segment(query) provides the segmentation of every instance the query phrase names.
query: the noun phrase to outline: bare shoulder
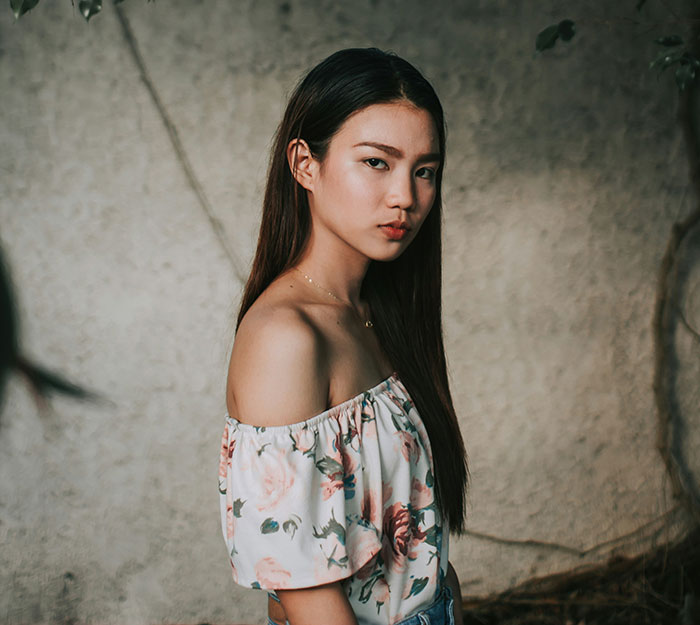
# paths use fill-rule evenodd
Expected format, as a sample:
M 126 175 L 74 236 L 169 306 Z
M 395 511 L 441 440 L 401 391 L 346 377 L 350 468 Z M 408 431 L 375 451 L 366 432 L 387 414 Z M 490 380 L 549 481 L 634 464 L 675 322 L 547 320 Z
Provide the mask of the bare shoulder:
M 229 368 L 226 397 L 229 414 L 244 423 L 261 426 L 284 425 L 304 420 L 325 410 L 328 398 L 329 382 L 325 341 L 322 334 L 302 308 L 289 301 L 275 298 L 261 298 L 247 312 L 237 330 Z

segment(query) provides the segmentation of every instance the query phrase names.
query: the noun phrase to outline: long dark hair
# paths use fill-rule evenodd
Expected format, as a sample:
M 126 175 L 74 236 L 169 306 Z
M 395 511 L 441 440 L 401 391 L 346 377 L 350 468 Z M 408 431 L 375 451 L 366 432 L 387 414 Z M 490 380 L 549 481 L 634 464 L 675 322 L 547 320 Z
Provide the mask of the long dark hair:
M 277 132 L 271 156 L 264 199 L 262 220 L 255 258 L 242 300 L 236 328 L 252 304 L 275 278 L 298 261 L 308 238 L 310 227 L 310 213 L 305 190 L 292 177 L 285 150 L 292 139 L 299 138 L 305 140 L 315 158 L 322 160 L 334 135 L 350 115 L 372 104 L 396 101 L 408 101 L 431 114 L 437 129 L 442 166 L 444 162 L 446 133 L 443 110 L 434 89 L 414 66 L 394 54 L 374 48 L 364 49 L 355 48 L 338 51 L 313 68 L 298 85 L 292 94 Z M 451 531 L 461 535 L 465 528 L 466 488 L 468 475 L 465 450 L 449 389 L 442 331 L 441 296 L 441 167 L 436 171 L 436 200 L 416 237 L 401 256 L 390 262 L 371 262 L 362 286 L 362 297 L 368 301 L 378 339 L 399 377 L 413 399 L 429 435 L 434 461 L 436 502 Z

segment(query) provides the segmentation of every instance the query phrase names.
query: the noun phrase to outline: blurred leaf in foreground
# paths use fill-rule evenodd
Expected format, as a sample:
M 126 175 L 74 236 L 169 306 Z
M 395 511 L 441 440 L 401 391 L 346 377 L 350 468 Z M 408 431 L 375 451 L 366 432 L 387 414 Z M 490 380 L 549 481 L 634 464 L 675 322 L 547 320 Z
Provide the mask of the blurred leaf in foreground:
M 10 0 L 10 5 L 16 20 L 27 12 L 32 9 L 38 4 L 39 0 Z
M 19 322 L 14 301 L 12 284 L 8 270 L 0 250 L 0 409 L 3 403 L 7 382 L 11 373 L 17 371 L 23 374 L 29 382 L 37 400 L 44 401 L 53 393 L 59 393 L 79 399 L 88 400 L 98 399 L 98 395 L 74 383 L 69 381 L 59 374 L 31 362 L 21 355 L 19 341 Z

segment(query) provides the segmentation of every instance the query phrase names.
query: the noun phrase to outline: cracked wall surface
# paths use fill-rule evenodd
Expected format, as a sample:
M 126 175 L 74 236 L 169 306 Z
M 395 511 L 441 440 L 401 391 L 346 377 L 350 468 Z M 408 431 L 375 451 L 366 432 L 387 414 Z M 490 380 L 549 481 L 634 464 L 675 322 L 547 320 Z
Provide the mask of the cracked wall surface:
M 533 55 L 535 33 L 561 17 L 610 16 L 609 2 L 483 0 L 428 3 L 403 0 L 242 2 L 124 2 L 124 23 L 110 3 L 87 25 L 67 1 L 43 2 L 15 24 L 8 8 L 0 17 L 0 240 L 16 284 L 25 353 L 110 398 L 98 406 L 58 399 L 41 415 L 21 379 L 13 379 L 0 417 L 0 620 L 7 623 L 72 622 L 110 623 L 263 622 L 265 594 L 233 585 L 220 532 L 216 475 L 224 410 L 223 386 L 241 283 L 253 255 L 269 146 L 288 94 L 304 71 L 338 48 L 371 45 L 396 51 L 425 71 L 444 103 L 448 126 L 448 158 L 445 176 L 445 336 L 453 394 L 471 460 L 469 535 L 451 540 L 451 558 L 466 595 L 499 591 L 528 578 L 603 560 L 613 553 L 634 554 L 683 533 L 688 519 L 673 498 L 656 445 L 651 324 L 658 268 L 672 224 L 693 208 L 671 77 L 648 71 L 653 36 L 639 37 L 623 20 L 583 25 L 573 42 L 538 58 Z M 681 327 L 677 334 L 680 405 L 684 420 L 676 446 L 698 476 L 698 341 Z M 698 236 L 688 242 L 689 268 L 684 275 L 682 302 L 688 321 L 700 324 Z

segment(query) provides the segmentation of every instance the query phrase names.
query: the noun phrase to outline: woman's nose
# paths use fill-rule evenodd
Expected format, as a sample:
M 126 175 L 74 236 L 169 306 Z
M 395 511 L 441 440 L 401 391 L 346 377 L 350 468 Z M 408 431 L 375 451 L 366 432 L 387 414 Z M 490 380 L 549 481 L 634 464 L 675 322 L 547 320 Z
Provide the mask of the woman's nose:
M 409 210 L 413 207 L 415 198 L 414 185 L 412 177 L 398 172 L 392 178 L 390 188 L 387 195 L 387 202 L 390 207 L 400 208 L 405 210 Z

